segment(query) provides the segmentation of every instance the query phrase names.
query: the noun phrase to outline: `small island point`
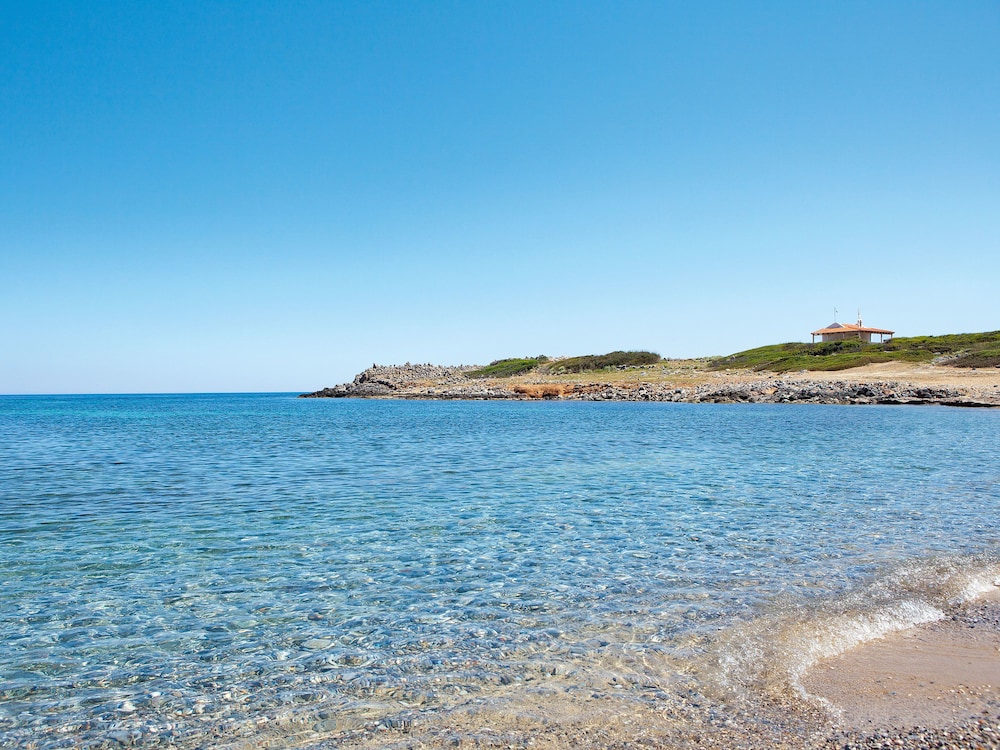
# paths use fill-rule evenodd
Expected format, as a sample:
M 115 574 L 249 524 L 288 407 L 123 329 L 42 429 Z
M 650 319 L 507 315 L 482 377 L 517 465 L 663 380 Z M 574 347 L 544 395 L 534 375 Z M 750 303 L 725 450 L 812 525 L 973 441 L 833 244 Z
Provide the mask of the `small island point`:
M 570 357 L 531 357 L 498 359 L 487 365 L 442 366 L 429 364 L 375 365 L 358 374 L 352 382 L 315 391 L 301 397 L 420 399 L 632 401 L 715 403 L 932 404 L 969 407 L 1000 407 L 1000 331 L 984 333 L 898 338 L 875 344 L 859 338 L 843 338 L 815 343 L 788 343 L 761 347 L 722 357 L 671 359 L 644 351 Z

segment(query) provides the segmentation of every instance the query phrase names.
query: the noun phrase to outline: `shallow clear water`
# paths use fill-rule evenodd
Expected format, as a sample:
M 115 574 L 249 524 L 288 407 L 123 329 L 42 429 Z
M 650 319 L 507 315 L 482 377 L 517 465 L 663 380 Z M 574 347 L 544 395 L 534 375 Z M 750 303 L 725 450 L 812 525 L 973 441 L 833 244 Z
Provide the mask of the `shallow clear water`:
M 300 400 L 288 395 L 0 397 L 0 744 L 64 748 L 106 741 L 197 746 L 225 741 L 295 746 L 344 738 L 374 724 L 405 728 L 467 702 L 513 700 L 529 686 L 556 685 L 564 695 L 609 680 L 626 693 L 657 684 L 665 701 L 673 689 L 760 689 L 762 660 L 783 660 L 788 684 L 808 659 L 934 614 L 991 583 L 999 575 L 1000 411 L 891 407 Z

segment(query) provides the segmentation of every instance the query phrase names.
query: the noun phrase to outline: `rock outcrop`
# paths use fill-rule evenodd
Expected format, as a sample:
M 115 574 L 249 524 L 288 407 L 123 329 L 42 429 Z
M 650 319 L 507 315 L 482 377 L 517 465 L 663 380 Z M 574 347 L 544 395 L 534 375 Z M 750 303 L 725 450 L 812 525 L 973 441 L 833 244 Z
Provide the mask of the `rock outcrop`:
M 474 370 L 476 366 L 465 366 L 445 367 L 428 364 L 407 364 L 401 365 L 380 366 L 376 364 L 355 376 L 354 381 L 300 396 L 305 398 L 318 397 L 331 397 L 335 398 L 348 397 L 360 398 L 393 397 L 407 398 L 410 392 L 433 385 L 444 387 L 468 384 L 472 381 L 465 377 L 465 373 Z
M 302 395 L 306 398 L 359 398 L 513 400 L 641 401 L 703 403 L 807 403 L 830 404 L 935 404 L 955 406 L 1000 406 L 1000 399 L 983 399 L 952 387 L 922 386 L 899 382 L 883 381 L 863 382 L 787 379 L 777 376 L 749 378 L 728 378 L 719 375 L 719 381 L 684 387 L 669 383 L 636 381 L 603 383 L 559 382 L 525 382 L 514 379 L 470 379 L 465 375 L 477 366 L 444 367 L 427 364 L 407 364 L 399 366 L 372 366 L 355 377 L 353 382 Z

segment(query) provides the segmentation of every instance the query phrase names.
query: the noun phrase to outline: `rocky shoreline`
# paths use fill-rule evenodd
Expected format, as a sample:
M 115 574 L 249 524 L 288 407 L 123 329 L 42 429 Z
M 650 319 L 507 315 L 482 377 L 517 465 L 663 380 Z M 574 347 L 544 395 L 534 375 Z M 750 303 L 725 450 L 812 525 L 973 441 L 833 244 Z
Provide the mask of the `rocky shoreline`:
M 478 368 L 464 365 L 451 367 L 408 363 L 404 365 L 373 366 L 358 374 L 353 381 L 299 396 L 303 398 L 371 398 L 445 400 L 521 400 L 636 401 L 690 403 L 772 403 L 859 404 L 930 404 L 965 407 L 1000 407 L 1000 393 L 991 399 L 958 387 L 923 385 L 894 381 L 853 382 L 846 380 L 817 380 L 776 375 L 762 376 L 720 377 L 717 381 L 683 385 L 677 383 L 622 379 L 610 382 L 570 382 L 557 380 L 533 382 L 522 379 L 469 379 L 466 374 Z

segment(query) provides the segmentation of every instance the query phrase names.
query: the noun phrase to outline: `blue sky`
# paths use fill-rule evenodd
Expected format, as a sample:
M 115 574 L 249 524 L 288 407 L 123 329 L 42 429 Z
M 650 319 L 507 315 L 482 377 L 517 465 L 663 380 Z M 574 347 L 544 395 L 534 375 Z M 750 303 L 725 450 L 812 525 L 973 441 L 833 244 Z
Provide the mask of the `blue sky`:
M 248 2 L 230 3 L 0 3 L 0 174 L 0 393 L 311 390 L 348 379 L 373 362 L 480 363 L 507 356 L 598 353 L 621 348 L 653 349 L 668 357 L 722 354 L 769 343 L 809 339 L 809 331 L 862 310 L 866 323 L 910 335 L 1000 329 L 1000 4 L 995 2 L 627 3 L 547 2 Z

